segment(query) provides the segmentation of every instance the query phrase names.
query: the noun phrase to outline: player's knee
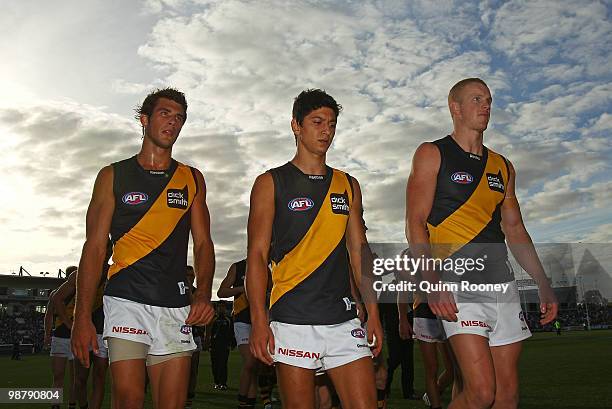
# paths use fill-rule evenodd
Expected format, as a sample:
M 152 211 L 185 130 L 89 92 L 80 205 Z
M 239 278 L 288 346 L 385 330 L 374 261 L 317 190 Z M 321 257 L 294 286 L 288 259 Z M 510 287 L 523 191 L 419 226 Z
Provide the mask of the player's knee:
M 465 395 L 470 407 L 476 409 L 481 408 L 485 409 L 491 407 L 495 399 L 495 384 L 487 382 L 478 382 L 478 383 L 469 388 L 465 388 Z
M 138 400 L 137 398 L 130 398 L 122 400 L 118 400 L 114 401 L 116 402 L 115 408 L 118 409 L 142 409 L 143 407 L 143 399 Z

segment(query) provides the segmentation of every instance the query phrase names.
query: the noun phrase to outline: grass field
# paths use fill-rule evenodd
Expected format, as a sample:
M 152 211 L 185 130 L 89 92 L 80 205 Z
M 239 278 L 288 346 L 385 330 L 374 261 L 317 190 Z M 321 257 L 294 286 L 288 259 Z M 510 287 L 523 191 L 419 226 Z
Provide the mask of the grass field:
M 587 332 L 567 332 L 560 336 L 550 333 L 538 333 L 525 342 L 520 364 L 521 384 L 521 399 L 520 408 L 528 409 L 553 408 L 557 409 L 598 408 L 612 408 L 612 329 Z M 237 384 L 240 367 L 240 358 L 236 350 L 230 354 L 229 367 L 229 391 L 217 391 L 212 388 L 212 378 L 208 353 L 203 352 L 200 361 L 200 373 L 194 408 L 202 408 L 211 409 L 236 407 Z M 45 387 L 50 384 L 51 378 L 48 355 L 24 356 L 23 361 L 11 361 L 9 356 L 0 356 L 0 387 Z M 395 377 L 390 401 L 388 405 L 389 409 L 402 408 L 425 408 L 423 401 L 411 401 L 399 399 L 399 369 Z M 422 365 L 418 351 L 415 346 L 415 389 L 422 394 Z M 31 408 L 35 409 L 50 406 L 46 404 L 0 404 L 0 408 Z M 103 408 L 110 408 L 109 390 Z M 150 399 L 144 407 L 153 408 Z M 445 397 L 448 402 L 448 392 Z

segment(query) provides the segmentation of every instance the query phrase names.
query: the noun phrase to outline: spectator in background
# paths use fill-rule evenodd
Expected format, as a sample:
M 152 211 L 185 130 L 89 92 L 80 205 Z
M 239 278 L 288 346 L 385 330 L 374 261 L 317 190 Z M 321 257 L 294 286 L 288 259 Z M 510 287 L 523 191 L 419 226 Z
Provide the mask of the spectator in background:
M 213 322 L 210 327 L 210 349 L 211 363 L 214 381 L 214 389 L 227 390 L 227 385 L 228 369 L 227 369 L 229 353 L 233 342 L 233 327 L 232 322 L 226 311 L 226 306 L 224 302 L 219 302 L 217 309 L 217 313 Z

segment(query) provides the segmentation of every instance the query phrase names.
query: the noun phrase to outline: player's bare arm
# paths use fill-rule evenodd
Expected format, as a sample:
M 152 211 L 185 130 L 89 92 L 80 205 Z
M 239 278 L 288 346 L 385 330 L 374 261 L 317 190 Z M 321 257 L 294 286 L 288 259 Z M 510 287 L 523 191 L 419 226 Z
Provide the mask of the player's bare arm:
M 113 191 L 113 170 L 111 166 L 107 166 L 100 171 L 95 182 L 92 197 L 87 211 L 86 222 L 86 240 L 83 248 L 76 281 L 76 302 L 74 322 L 72 333 L 72 349 L 75 356 L 85 367 L 89 367 L 89 349 L 90 345 L 96 352 L 98 348 L 95 328 L 91 318 L 94 297 L 101 278 L 106 252 L 112 217 L 115 206 Z
M 542 325 L 549 323 L 556 318 L 558 310 L 558 303 L 542 266 L 530 236 L 525 227 L 522 217 L 519 204 L 516 198 L 515 185 L 516 173 L 512 164 L 508 162 L 510 172 L 508 184 L 506 191 L 506 196 L 501 208 L 501 214 L 502 218 L 501 225 L 509 248 L 519 264 L 538 284 L 541 304 L 540 306 L 542 315 L 541 321 Z
M 383 334 L 382 327 L 379 316 L 378 306 L 372 284 L 372 274 L 363 271 L 362 261 L 364 257 L 368 260 L 372 257 L 367 241 L 362 216 L 362 198 L 360 186 L 356 179 L 352 177 L 352 183 L 354 191 L 352 205 L 349 211 L 349 216 L 347 225 L 346 238 L 347 248 L 350 259 L 350 264 L 356 286 L 360 291 L 363 300 L 368 314 L 368 342 L 372 344 L 375 336 L 376 342 L 372 350 L 373 355 L 376 356 L 381 352 L 383 343 Z
M 257 178 L 252 189 L 250 201 L 250 209 L 248 221 L 248 244 L 246 290 L 249 301 L 252 326 L 250 341 L 250 348 L 253 355 L 258 359 L 270 365 L 274 362 L 268 351 L 274 351 L 274 337 L 269 326 L 266 305 L 266 291 L 268 287 L 268 260 L 274 214 L 274 185 L 271 173 L 264 173 Z
M 69 313 L 64 302 L 76 292 L 76 285 L 77 271 L 72 272 L 68 278 L 53 294 L 51 298 L 55 313 L 58 315 L 61 320 L 68 328 L 72 328 L 73 321 L 69 314 Z
M 237 296 L 245 292 L 244 286 L 239 286 L 233 287 L 233 283 L 235 282 L 236 274 L 236 268 L 234 262 L 230 267 L 226 276 L 221 283 L 216 295 L 220 298 L 228 298 L 232 297 Z
M 413 334 L 413 330 L 408 319 L 408 310 L 407 293 L 398 292 L 396 301 L 397 305 L 397 309 L 399 321 L 399 329 L 398 327 L 400 337 L 402 340 L 406 340 L 411 339 Z
M 212 284 L 215 267 L 215 260 L 214 247 L 210 232 L 210 216 L 206 201 L 206 187 L 204 178 L 200 171 L 195 168 L 196 182 L 199 188 L 192 205 L 190 218 L 194 253 L 194 269 L 198 286 L 192 297 L 190 312 L 185 322 L 189 325 L 204 325 L 210 322 L 214 316 L 214 309 L 211 303 Z
M 422 256 L 427 258 L 432 256 L 427 229 L 427 221 L 433 205 L 437 181 L 437 177 L 441 161 L 439 150 L 433 143 L 423 143 L 417 148 L 412 161 L 412 168 L 408 180 L 406 194 L 406 234 L 413 258 L 418 258 Z M 442 291 L 435 294 L 428 294 L 428 300 L 432 312 L 444 320 L 456 321 L 457 309 L 452 294 Z M 439 275 L 434 271 L 425 270 L 421 272 L 424 280 L 431 282 L 439 282 Z
M 51 291 L 49 295 L 49 300 L 46 307 L 44 318 L 44 345 L 50 345 L 51 339 L 51 334 L 53 323 L 53 318 L 54 312 L 53 303 L 51 299 L 55 291 Z

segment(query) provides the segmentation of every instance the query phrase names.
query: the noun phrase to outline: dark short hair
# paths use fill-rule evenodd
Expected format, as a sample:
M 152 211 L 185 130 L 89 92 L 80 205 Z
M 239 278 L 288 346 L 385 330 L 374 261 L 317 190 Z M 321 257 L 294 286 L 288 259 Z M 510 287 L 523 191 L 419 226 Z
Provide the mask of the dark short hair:
M 186 122 L 187 116 L 187 107 L 188 107 L 184 93 L 177 90 L 176 88 L 169 88 L 157 89 L 147 95 L 142 104 L 135 109 L 135 118 L 140 119 L 141 114 L 149 117 L 151 116 L 159 99 L 164 98 L 171 100 L 181 105 L 184 109 L 184 119 Z
M 449 92 L 448 98 L 448 102 L 454 101 L 455 102 L 459 102 L 459 96 L 461 92 L 465 86 L 471 83 L 479 83 L 483 85 L 488 88 L 488 86 L 482 79 L 475 77 L 471 78 L 467 78 L 462 80 L 458 82 L 453 86 Z
M 78 269 L 77 266 L 72 265 L 67 267 L 65 272 L 67 277 L 72 273 Z
M 314 110 L 324 107 L 332 108 L 337 118 L 343 107 L 335 101 L 336 100 L 323 90 L 319 89 L 308 89 L 303 91 L 295 98 L 292 111 L 292 118 L 296 120 L 301 126 L 305 117 Z

